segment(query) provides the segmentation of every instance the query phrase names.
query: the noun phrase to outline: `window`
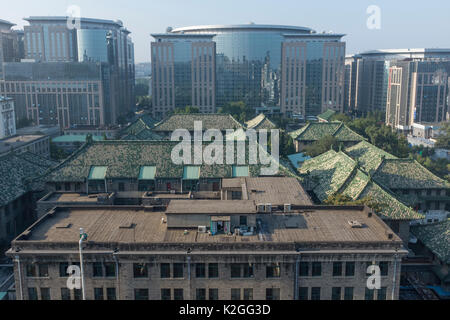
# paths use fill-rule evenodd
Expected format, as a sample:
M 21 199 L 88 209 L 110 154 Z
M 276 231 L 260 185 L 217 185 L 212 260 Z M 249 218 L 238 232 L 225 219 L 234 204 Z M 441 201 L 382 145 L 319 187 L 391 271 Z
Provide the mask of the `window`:
M 313 262 L 312 265 L 312 276 L 315 277 L 321 276 L 322 270 L 322 263 L 320 262 Z
M 121 182 L 121 183 L 118 184 L 119 190 L 119 192 L 124 192 L 125 190 L 125 184 Z
M 241 276 L 241 265 L 239 264 L 231 264 L 231 278 L 240 278 Z
M 365 290 L 365 300 L 374 300 L 374 290 L 371 290 L 367 288 Z
M 388 262 L 382 261 L 384 262 L 380 262 L 380 264 L 379 264 L 381 276 L 388 276 Z
M 243 271 L 243 278 L 250 278 L 254 277 L 254 269 L 253 264 L 244 264 L 242 265 Z
M 217 263 L 210 263 L 208 266 L 208 277 L 211 278 L 218 278 L 219 276 L 219 268 Z
M 240 225 L 243 226 L 247 226 L 247 216 L 240 216 Z
M 232 288 L 234 289 L 231 289 L 231 300 L 241 300 L 241 289 L 236 288 Z
M 269 278 L 276 278 L 280 277 L 281 273 L 280 263 L 273 263 L 271 264 L 266 266 L 266 277 Z
M 344 291 L 344 300 L 353 300 L 354 296 L 354 288 L 352 287 L 346 287 Z
M 267 288 L 266 291 L 266 300 L 280 300 L 280 289 L 278 288 Z
M 148 300 L 149 298 L 149 293 L 148 289 L 134 289 L 135 295 L 135 300 Z
M 253 289 L 251 288 L 245 288 L 244 291 L 244 295 L 243 300 L 253 300 Z
M 202 288 L 197 288 L 196 291 L 196 300 L 206 300 L 206 289 Z
M 69 263 L 65 262 L 59 264 L 59 271 L 60 277 L 67 277 L 69 276 L 67 272 L 68 271 Z
M 104 300 L 103 292 L 103 288 L 94 288 L 94 299 L 97 300 Z
M 101 262 L 94 262 L 93 265 L 93 277 L 103 277 L 103 266 Z
M 213 289 L 209 289 L 209 300 L 218 300 L 218 289 L 216 288 L 211 288 Z
M 346 265 L 345 275 L 348 277 L 351 277 L 355 275 L 355 262 L 347 262 Z
M 170 278 L 170 264 L 166 263 L 162 263 L 160 266 L 160 270 L 161 276 L 162 279 L 169 278 Z
M 196 266 L 196 278 L 205 278 L 206 276 L 206 265 L 203 263 L 197 263 Z
M 332 290 L 332 300 L 341 300 L 341 288 L 339 287 L 333 287 Z
M 28 299 L 31 300 L 38 300 L 37 293 L 37 292 L 36 288 L 28 288 Z
M 307 262 L 300 262 L 299 270 L 299 274 L 301 277 L 305 277 L 309 276 L 309 263 Z
M 116 297 L 116 288 L 107 288 L 107 300 L 114 300 L 118 299 Z
M 148 265 L 145 263 L 134 263 L 133 266 L 133 270 L 134 278 L 147 278 L 148 276 Z
M 299 290 L 299 300 L 308 300 L 308 287 L 300 287 Z
M 49 277 L 48 266 L 48 264 L 39 264 L 39 277 L 45 277 L 43 278 Z
M 378 290 L 377 295 L 377 300 L 386 300 L 387 294 L 387 289 L 386 287 L 382 287 Z
M 167 300 L 171 300 L 171 290 L 169 289 L 161 289 L 161 300 L 165 301 Z
M 27 277 L 36 277 L 36 264 L 30 263 L 31 264 L 27 264 L 26 269 L 26 273 Z
M 183 278 L 184 276 L 184 267 L 182 263 L 174 263 L 173 268 L 173 277 L 176 278 Z
M 116 275 L 116 270 L 115 263 L 106 263 L 104 264 L 105 270 L 105 276 L 108 277 L 115 277 Z
M 319 287 L 314 287 L 312 288 L 311 289 L 311 300 L 320 300 L 321 298 L 321 288 Z
M 71 184 L 69 183 L 65 183 L 65 191 L 70 191 L 71 189 Z
M 184 300 L 184 294 L 183 289 L 174 289 L 174 300 Z
M 41 293 L 41 300 L 51 300 L 50 289 L 51 288 L 42 288 L 40 289 Z
M 342 276 L 342 262 L 334 262 L 333 265 L 333 276 L 335 277 Z
M 68 288 L 61 288 L 61 300 L 71 300 L 71 296 L 70 291 Z
M 82 290 L 80 289 L 74 289 L 74 300 L 82 300 Z

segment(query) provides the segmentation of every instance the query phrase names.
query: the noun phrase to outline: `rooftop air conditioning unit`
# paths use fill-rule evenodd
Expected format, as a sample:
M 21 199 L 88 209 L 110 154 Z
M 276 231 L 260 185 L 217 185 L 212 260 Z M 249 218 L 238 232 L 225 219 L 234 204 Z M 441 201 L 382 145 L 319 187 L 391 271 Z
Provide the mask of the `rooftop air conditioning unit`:
M 292 208 L 292 205 L 290 204 L 284 204 L 284 212 L 287 213 L 291 212 Z
M 272 213 L 272 204 L 268 203 L 270 204 L 266 204 L 265 209 L 266 213 Z
M 172 190 L 171 189 L 170 194 L 176 194 L 176 190 Z
M 207 227 L 205 226 L 198 226 L 198 233 L 207 233 Z
M 348 222 L 351 228 L 362 228 L 363 226 L 360 222 L 356 221 L 350 221 Z
M 265 205 L 263 204 L 257 204 L 257 212 L 260 213 L 264 213 L 265 211 Z

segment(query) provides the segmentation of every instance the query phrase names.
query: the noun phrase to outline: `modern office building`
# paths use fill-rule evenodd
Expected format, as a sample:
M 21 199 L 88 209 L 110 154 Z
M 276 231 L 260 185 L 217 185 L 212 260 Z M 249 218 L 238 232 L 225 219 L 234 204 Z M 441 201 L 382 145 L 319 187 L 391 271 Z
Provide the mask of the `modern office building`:
M 449 90 L 450 60 L 430 59 L 420 61 L 399 61 L 393 62 L 390 69 L 386 113 L 386 123 L 395 128 L 402 131 L 411 131 L 411 126 L 415 123 L 436 123 L 443 122 L 448 120 Z
M 4 64 L 5 81 L 0 81 L 0 93 L 5 96 L 14 98 L 16 107 L 16 119 L 26 118 L 32 120 L 35 125 L 59 125 L 62 129 L 75 125 L 103 125 L 114 122 L 120 111 L 114 107 L 118 107 L 110 80 L 111 68 L 108 64 L 93 62 L 87 62 L 81 63 L 69 62 L 33 63 L 24 62 L 20 63 L 8 63 Z
M 15 25 L 13 23 L 0 19 L 0 80 L 3 76 L 2 70 L 4 62 L 16 62 L 23 58 L 23 38 L 20 31 L 10 29 Z
M 198 107 L 210 113 L 232 101 L 243 101 L 257 111 L 280 112 L 288 116 L 294 114 L 317 115 L 329 109 L 342 110 L 344 101 L 344 71 L 345 43 L 340 40 L 345 35 L 326 33 L 317 33 L 311 29 L 302 27 L 248 24 L 240 25 L 197 26 L 174 29 L 168 27 L 167 34 L 153 34 L 155 40 L 152 44 L 152 92 L 156 102 L 155 117 L 163 117 L 168 110 L 189 105 Z M 180 71 L 174 71 L 178 67 Z
M 12 66 L 9 73 L 3 77 L 8 81 L 24 80 L 24 83 L 5 83 L 4 95 L 15 95 L 18 109 L 17 116 L 32 119 L 37 125 L 43 123 L 58 124 L 63 128 L 74 124 L 87 125 L 95 125 L 116 124 L 118 118 L 132 110 L 134 103 L 134 46 L 129 35 L 129 31 L 123 27 L 123 23 L 119 21 L 81 18 L 80 23 L 80 29 L 70 29 L 67 25 L 67 17 L 30 17 L 25 19 L 30 25 L 24 27 L 24 50 L 28 66 Z M 29 102 L 28 94 L 35 96 L 42 92 L 94 92 L 93 96 L 78 96 L 77 102 L 54 97 L 48 102 Z M 22 68 L 39 70 L 45 73 L 45 69 L 49 68 L 53 74 L 48 74 L 48 83 L 40 83 L 43 78 L 35 72 L 31 78 L 27 72 L 27 79 L 18 79 L 20 73 L 16 71 Z M 67 115 L 63 118 L 64 114 L 50 115 L 40 108 L 55 109 L 56 104 L 61 108 L 77 110 L 84 108 L 79 114 Z M 97 69 L 95 78 L 103 84 L 92 83 L 92 72 L 87 72 L 86 77 L 82 76 L 82 70 L 91 69 Z M 39 115 L 28 112 L 29 108 L 35 108 Z M 87 106 L 100 110 L 87 110 Z M 7 91 L 7 86 L 14 88 Z M 96 90 L 88 89 L 95 86 Z M 28 86 L 32 89 L 22 89 Z
M 444 61 L 450 59 L 450 49 L 387 49 L 385 50 L 376 50 L 365 52 L 348 57 L 346 61 L 346 85 L 345 90 L 346 100 L 345 109 L 356 113 L 362 115 L 369 112 L 380 111 L 385 112 L 388 98 L 388 93 L 390 69 L 394 62 L 406 60 L 411 61 L 422 61 L 431 59 Z
M 16 134 L 16 129 L 15 114 L 14 103 L 13 99 L 0 96 L 0 139 L 11 136 Z

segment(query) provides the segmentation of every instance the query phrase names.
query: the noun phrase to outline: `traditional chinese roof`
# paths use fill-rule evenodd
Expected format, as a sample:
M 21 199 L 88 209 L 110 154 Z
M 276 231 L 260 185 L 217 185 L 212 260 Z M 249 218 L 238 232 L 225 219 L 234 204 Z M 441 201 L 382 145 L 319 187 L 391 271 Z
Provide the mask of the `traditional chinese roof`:
M 32 180 L 46 173 L 47 170 L 56 165 L 56 163 L 47 159 L 41 157 L 37 155 L 29 153 L 18 154 L 10 153 L 0 157 L 0 206 L 3 206 L 13 201 L 22 196 L 26 193 L 34 190 L 38 185 L 34 184 Z
M 411 227 L 411 233 L 415 236 L 434 254 L 442 261 L 448 265 L 450 262 L 450 219 L 443 222 L 425 225 L 419 225 Z
M 353 159 L 359 162 L 359 164 L 366 172 L 371 173 L 379 167 L 384 159 L 397 159 L 396 157 L 378 148 L 366 141 L 363 141 L 355 145 L 346 149 L 345 152 L 348 155 Z
M 141 167 L 148 166 L 156 166 L 155 178 L 172 178 L 181 179 L 183 176 L 184 165 L 178 165 L 173 162 L 171 158 L 172 151 L 180 142 L 162 141 L 101 141 L 85 145 L 65 161 L 49 173 L 46 180 L 50 182 L 84 182 L 88 177 L 92 167 L 107 167 L 105 179 L 138 179 Z M 233 166 L 225 164 L 221 165 L 208 165 L 204 164 L 200 166 L 200 178 L 229 178 L 233 177 Z M 260 165 L 249 165 L 249 173 L 251 177 L 260 176 Z M 294 175 L 281 165 L 279 175 Z M 245 160 L 248 166 L 248 149 Z M 192 162 L 194 158 L 193 152 L 191 152 Z M 208 144 L 204 144 L 202 148 L 206 148 Z M 234 148 L 236 153 L 238 148 Z
M 327 136 L 331 136 L 335 137 L 338 141 L 345 142 L 358 142 L 366 140 L 361 136 L 350 129 L 344 124 L 341 122 L 329 122 L 327 123 L 309 123 L 304 127 L 296 131 L 290 133 L 291 137 L 295 140 L 309 142 L 319 141 Z
M 153 130 L 156 132 L 172 132 L 178 129 L 185 129 L 191 132 L 194 131 L 194 122 L 198 121 L 202 122 L 202 130 L 216 129 L 222 131 L 230 129 L 237 130 L 235 129 L 243 128 L 243 125 L 236 120 L 229 114 L 176 114 L 169 117 L 157 124 Z
M 307 161 L 300 167 L 299 172 L 303 177 L 303 184 L 308 190 L 313 191 L 320 201 L 324 202 L 330 197 L 337 194 L 343 194 L 356 201 L 366 198 L 370 198 L 374 202 L 382 206 L 382 210 L 379 213 L 383 219 L 396 220 L 412 220 L 424 218 L 423 216 L 412 210 L 399 200 L 389 191 L 370 178 L 370 176 L 358 168 L 358 163 L 342 152 L 336 152 L 330 149 L 330 151 L 312 159 Z
M 325 121 L 329 122 L 334 115 L 336 114 L 336 111 L 330 109 L 325 112 L 319 115 L 318 118 Z
M 253 119 L 247 122 L 246 123 L 247 129 L 252 129 L 256 130 L 259 129 L 263 129 L 268 130 L 277 129 L 277 126 L 268 118 L 263 114 L 259 115 Z
M 432 173 L 425 168 L 416 161 L 412 159 L 384 159 L 376 171 L 373 176 L 376 181 L 393 190 L 406 189 L 438 189 L 449 188 L 449 184 Z
M 137 137 L 142 131 L 146 130 L 150 130 L 154 127 L 157 122 L 157 121 L 153 119 L 150 115 L 146 114 L 141 117 L 134 122 L 129 126 L 125 128 L 121 134 L 123 136 L 127 136 L 131 135 Z
M 154 132 L 149 129 L 144 129 L 139 132 L 140 133 L 134 134 L 129 134 L 124 136 L 121 140 L 163 140 L 163 137 Z

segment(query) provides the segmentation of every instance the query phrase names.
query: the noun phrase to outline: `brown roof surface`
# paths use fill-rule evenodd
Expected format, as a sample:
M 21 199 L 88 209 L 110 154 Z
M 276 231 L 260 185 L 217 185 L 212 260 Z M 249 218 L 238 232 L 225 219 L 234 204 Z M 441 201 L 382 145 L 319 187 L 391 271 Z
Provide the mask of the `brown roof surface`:
M 195 230 L 191 230 L 185 235 L 183 230 L 167 229 L 167 225 L 161 221 L 167 216 L 162 212 L 147 212 L 142 209 L 120 208 L 59 208 L 53 215 L 49 214 L 28 230 L 29 234 L 26 240 L 20 240 L 22 236 L 15 241 L 28 241 L 70 243 L 79 243 L 79 229 L 83 227 L 88 236 L 88 241 L 100 243 L 198 243 L 247 242 L 280 242 L 284 243 L 297 242 L 402 242 L 395 234 L 393 240 L 388 240 L 388 234 L 393 232 L 375 215 L 369 218 L 366 211 L 360 207 L 338 209 L 322 207 L 318 209 L 310 208 L 290 214 L 263 214 L 256 217 L 261 220 L 264 231 L 261 238 L 257 235 L 248 237 L 230 236 L 211 236 L 207 234 L 200 234 Z M 365 228 L 357 229 L 351 228 L 348 222 L 355 220 L 363 224 Z
M 170 202 L 170 203 L 166 211 L 167 214 L 224 214 L 251 213 L 256 213 L 256 206 L 254 201 L 244 200 L 225 201 L 221 200 L 174 200 Z
M 274 205 L 294 204 L 301 205 L 312 205 L 313 203 L 304 189 L 296 178 L 276 177 L 262 177 L 258 178 L 245 178 L 223 179 L 222 184 L 223 188 L 242 188 L 242 184 L 246 186 L 246 188 L 242 190 L 247 192 L 247 198 L 250 200 L 254 200 L 256 204 L 263 203 L 270 203 Z

